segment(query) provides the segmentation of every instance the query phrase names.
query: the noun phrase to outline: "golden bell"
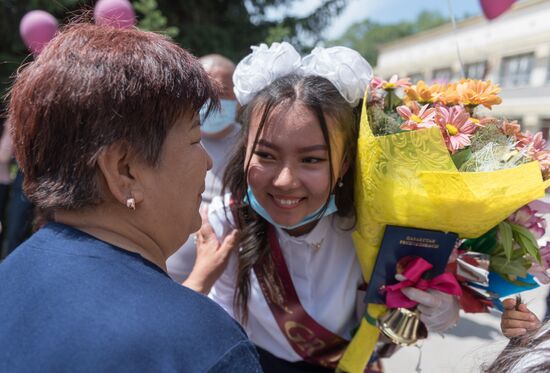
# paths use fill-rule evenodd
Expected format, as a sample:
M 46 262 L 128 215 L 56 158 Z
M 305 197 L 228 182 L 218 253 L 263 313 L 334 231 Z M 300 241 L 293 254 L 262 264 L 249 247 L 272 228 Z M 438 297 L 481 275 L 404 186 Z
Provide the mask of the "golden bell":
M 389 338 L 392 342 L 401 346 L 407 346 L 415 343 L 419 339 L 427 338 L 427 328 L 420 320 L 418 311 L 404 308 L 394 308 L 396 309 L 391 309 L 378 320 L 378 327 L 385 336 Z

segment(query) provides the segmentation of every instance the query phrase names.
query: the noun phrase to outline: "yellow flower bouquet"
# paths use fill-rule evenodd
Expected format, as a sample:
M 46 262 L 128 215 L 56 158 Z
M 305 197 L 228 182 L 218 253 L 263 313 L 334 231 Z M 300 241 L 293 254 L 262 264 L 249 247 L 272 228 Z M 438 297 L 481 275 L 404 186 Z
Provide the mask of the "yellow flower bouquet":
M 485 234 L 505 220 L 518 209 L 543 196 L 549 184 L 542 176 L 548 177 L 550 158 L 547 151 L 543 149 L 540 135 L 521 134 L 516 124 L 493 118 L 478 118 L 474 113 L 479 105 L 489 108 L 501 102 L 498 86 L 483 81 L 465 80 L 446 85 L 418 83 L 412 87 L 406 79 L 394 77 L 388 81 L 375 78 L 363 103 L 356 163 L 356 197 L 358 221 L 353 237 L 364 277 L 368 281 L 371 277 L 386 225 L 391 225 L 456 233 L 463 239 L 475 239 Z M 386 305 L 368 303 L 366 313 L 339 366 L 339 370 L 349 372 L 362 372 L 378 342 L 379 332 L 376 321 L 386 312 Z M 397 94 L 399 88 L 406 92 L 403 98 Z

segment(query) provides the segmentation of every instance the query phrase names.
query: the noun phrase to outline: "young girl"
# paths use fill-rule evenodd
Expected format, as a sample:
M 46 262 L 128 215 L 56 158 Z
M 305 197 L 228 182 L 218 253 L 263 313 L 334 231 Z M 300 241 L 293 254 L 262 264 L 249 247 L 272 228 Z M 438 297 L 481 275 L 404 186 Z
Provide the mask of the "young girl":
M 356 255 L 351 235 L 354 225 L 354 166 L 361 100 L 372 74 L 369 64 L 356 52 L 344 47 L 314 50 L 311 55 L 302 59 L 289 43 L 275 44 L 270 48 L 261 46 L 239 64 L 234 75 L 235 92 L 241 106 L 242 139 L 226 170 L 224 182 L 229 194 L 214 199 L 209 209 L 208 220 L 219 241 L 240 229 L 238 248 L 230 255 L 227 267 L 212 289 L 210 297 L 241 322 L 259 352 L 265 372 L 313 372 L 332 371 L 336 366 L 365 310 L 362 290 L 365 284 Z M 458 307 L 455 298 L 439 292 L 409 291 L 412 297 L 421 303 L 423 321 L 434 330 L 442 331 L 457 321 Z M 199 244 L 211 241 L 210 228 L 203 226 L 199 235 Z

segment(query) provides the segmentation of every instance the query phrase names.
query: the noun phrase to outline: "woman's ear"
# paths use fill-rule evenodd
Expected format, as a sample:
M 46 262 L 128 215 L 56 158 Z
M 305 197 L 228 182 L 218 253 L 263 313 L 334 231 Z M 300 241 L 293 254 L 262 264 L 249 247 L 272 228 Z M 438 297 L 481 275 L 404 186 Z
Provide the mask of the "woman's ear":
M 119 141 L 104 148 L 100 153 L 97 161 L 98 167 L 103 176 L 108 192 L 121 204 L 126 205 L 129 198 L 133 198 L 136 204 L 142 202 L 144 197 L 143 187 L 138 176 L 140 167 L 143 167 L 142 161 L 138 160 L 134 152 L 132 152 L 127 142 Z

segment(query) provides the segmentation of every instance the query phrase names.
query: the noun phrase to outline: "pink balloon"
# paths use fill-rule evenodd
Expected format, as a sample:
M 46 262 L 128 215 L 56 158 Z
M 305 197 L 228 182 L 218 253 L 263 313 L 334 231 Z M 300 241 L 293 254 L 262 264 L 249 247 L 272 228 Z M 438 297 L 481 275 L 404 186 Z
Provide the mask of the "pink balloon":
M 128 28 L 134 26 L 136 22 L 135 14 L 131 3 L 127 0 L 99 0 L 95 6 L 94 13 L 95 23 L 99 25 L 109 25 L 118 28 Z
M 35 56 L 39 54 L 47 43 L 53 38 L 58 29 L 58 22 L 52 15 L 47 12 L 40 10 L 36 10 L 26 13 L 20 22 L 19 28 L 21 37 L 27 47 Z
M 494 19 L 499 16 L 511 7 L 515 0 L 480 0 L 481 6 L 486 18 L 490 20 Z

